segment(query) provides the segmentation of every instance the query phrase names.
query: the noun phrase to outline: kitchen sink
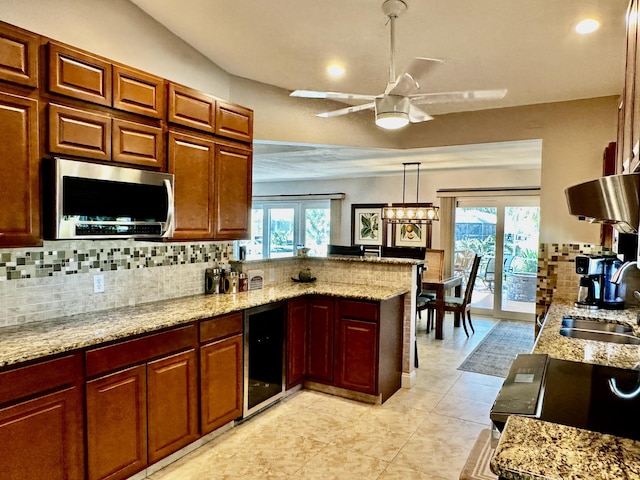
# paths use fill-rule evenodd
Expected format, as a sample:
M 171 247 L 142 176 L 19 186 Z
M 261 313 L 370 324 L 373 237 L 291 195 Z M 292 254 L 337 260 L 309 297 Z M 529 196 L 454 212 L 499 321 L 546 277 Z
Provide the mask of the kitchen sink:
M 585 330 L 604 332 L 628 334 L 632 333 L 634 329 L 630 326 L 606 321 L 601 321 L 579 317 L 581 318 L 573 317 L 564 317 L 562 321 L 562 327 Z
M 560 334 L 567 337 L 574 338 L 607 342 L 619 344 L 629 344 L 640 345 L 640 338 L 630 334 L 605 331 L 601 331 L 575 328 L 564 327 L 560 329 Z

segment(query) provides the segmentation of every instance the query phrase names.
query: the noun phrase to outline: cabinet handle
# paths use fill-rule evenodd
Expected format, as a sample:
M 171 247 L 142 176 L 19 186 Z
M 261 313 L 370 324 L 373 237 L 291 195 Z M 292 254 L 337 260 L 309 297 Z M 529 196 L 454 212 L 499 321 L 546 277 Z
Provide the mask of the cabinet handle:
M 174 227 L 174 201 L 173 188 L 171 183 L 168 179 L 163 181 L 167 192 L 168 201 L 166 226 L 164 234 L 161 236 L 164 238 L 171 238 L 173 233 Z

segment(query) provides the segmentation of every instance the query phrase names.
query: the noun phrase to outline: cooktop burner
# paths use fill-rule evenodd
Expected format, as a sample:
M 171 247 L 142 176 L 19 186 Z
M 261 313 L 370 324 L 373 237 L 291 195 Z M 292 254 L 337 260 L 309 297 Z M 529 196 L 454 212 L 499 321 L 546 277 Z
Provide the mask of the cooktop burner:
M 640 371 L 555 359 L 539 354 L 519 355 L 514 361 L 491 411 L 490 417 L 500 431 L 509 414 L 516 414 L 530 416 L 552 422 L 633 439 L 640 440 Z

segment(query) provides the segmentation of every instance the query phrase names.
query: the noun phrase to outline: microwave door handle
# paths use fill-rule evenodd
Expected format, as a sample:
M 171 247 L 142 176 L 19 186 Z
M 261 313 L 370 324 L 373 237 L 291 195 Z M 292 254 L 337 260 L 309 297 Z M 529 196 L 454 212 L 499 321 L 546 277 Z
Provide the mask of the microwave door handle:
M 174 198 L 172 185 L 169 180 L 165 179 L 163 182 L 167 192 L 168 201 L 167 214 L 166 228 L 165 232 L 162 236 L 162 238 L 171 238 L 173 232 L 174 224 Z

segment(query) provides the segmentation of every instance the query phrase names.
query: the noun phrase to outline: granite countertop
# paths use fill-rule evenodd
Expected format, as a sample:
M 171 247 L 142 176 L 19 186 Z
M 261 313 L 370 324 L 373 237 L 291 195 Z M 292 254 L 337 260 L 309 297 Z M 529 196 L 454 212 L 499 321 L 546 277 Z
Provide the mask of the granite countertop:
M 587 480 L 610 479 L 640 479 L 640 441 L 633 440 L 529 418 L 511 415 L 508 419 L 491 463 L 492 470 L 503 478 L 511 480 L 552 480 L 583 479 Z M 588 311 L 574 307 L 572 302 L 553 302 L 548 315 L 534 347 L 533 353 L 544 353 L 554 358 L 630 369 L 638 366 L 640 359 L 640 345 L 623 345 L 563 337 L 559 332 L 563 315 L 582 316 L 612 322 L 633 325 L 635 335 L 640 335 L 640 329 L 636 321 L 638 309 Z
M 554 358 L 631 369 L 638 366 L 640 359 L 640 345 L 629 345 L 570 338 L 560 335 L 559 331 L 561 327 L 562 317 L 566 315 L 587 317 L 604 321 L 626 324 L 632 326 L 634 330 L 634 334 L 640 336 L 640 328 L 637 324 L 636 318 L 640 309 L 634 308 L 619 310 L 595 310 L 591 311 L 574 307 L 572 302 L 555 302 L 551 305 L 547 318 L 534 347 L 533 353 L 545 353 Z
M 0 328 L 0 367 L 6 366 L 86 347 L 204 319 L 309 294 L 315 294 L 363 300 L 382 301 L 407 293 L 406 289 L 390 287 L 375 287 L 323 282 L 297 283 L 293 282 L 236 294 L 198 295 L 122 308 L 81 314 L 50 320 Z
M 492 461 L 492 470 L 507 480 L 538 480 L 557 479 L 561 480 L 632 479 L 640 479 L 640 442 L 614 436 L 518 416 L 509 416 L 496 453 Z

